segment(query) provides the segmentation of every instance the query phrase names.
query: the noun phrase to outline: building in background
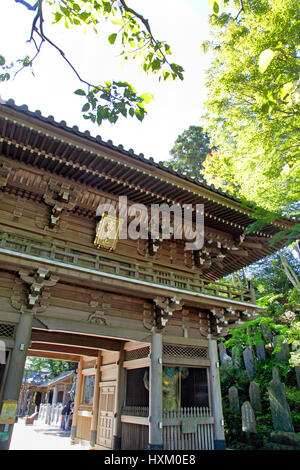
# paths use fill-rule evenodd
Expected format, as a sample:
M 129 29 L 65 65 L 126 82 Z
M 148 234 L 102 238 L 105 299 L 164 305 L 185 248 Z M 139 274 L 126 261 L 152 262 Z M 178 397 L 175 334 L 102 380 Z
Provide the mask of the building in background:
M 18 405 L 17 415 L 21 417 L 32 414 L 36 411 L 39 411 L 40 404 L 59 404 L 64 405 L 72 399 L 70 392 L 72 389 L 74 383 L 75 371 L 67 371 L 54 378 L 49 379 L 49 371 L 43 371 L 39 372 L 27 370 L 24 375 Z

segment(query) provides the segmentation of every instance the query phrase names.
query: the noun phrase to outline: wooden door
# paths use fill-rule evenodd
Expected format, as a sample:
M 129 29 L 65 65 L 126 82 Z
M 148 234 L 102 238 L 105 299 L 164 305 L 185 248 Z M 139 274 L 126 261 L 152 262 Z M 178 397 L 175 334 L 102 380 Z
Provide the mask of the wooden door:
M 116 387 L 113 385 L 108 386 L 103 383 L 100 383 L 99 409 L 98 418 L 97 444 L 112 449 L 113 441 L 113 432 L 114 414 L 115 392 Z

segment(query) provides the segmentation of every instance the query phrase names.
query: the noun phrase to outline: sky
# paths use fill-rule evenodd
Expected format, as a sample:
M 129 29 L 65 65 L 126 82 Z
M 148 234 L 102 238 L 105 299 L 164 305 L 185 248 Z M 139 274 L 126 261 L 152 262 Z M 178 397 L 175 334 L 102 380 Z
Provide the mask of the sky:
M 57 122 L 64 120 L 70 126 L 77 125 L 81 131 L 89 130 L 93 136 L 100 135 L 103 140 L 112 140 L 115 145 L 122 144 L 126 150 L 132 148 L 136 154 L 143 153 L 147 158 L 151 157 L 158 162 L 169 158 L 169 153 L 177 137 L 191 125 L 199 125 L 206 94 L 205 82 L 207 69 L 209 65 L 209 55 L 202 53 L 201 43 L 207 39 L 209 34 L 208 19 L 208 0 L 128 0 L 127 4 L 141 13 L 149 20 L 154 36 L 161 40 L 167 41 L 173 52 L 172 61 L 183 66 L 185 80 L 159 82 L 156 75 L 147 75 L 142 71 L 138 62 L 131 61 L 122 66 L 119 55 L 120 49 L 109 44 L 107 38 L 112 31 L 103 26 L 98 36 L 91 30 L 78 27 L 68 30 L 62 25 L 45 23 L 45 32 L 64 52 L 83 78 L 94 83 L 101 83 L 106 80 L 126 81 L 132 84 L 139 94 L 150 93 L 154 95 L 154 99 L 148 106 L 148 113 L 141 124 L 136 118 L 120 118 L 116 124 L 104 123 L 100 127 L 82 118 L 81 108 L 84 103 L 81 97 L 74 95 L 75 90 L 83 87 L 65 62 L 56 51 L 46 44 L 34 64 L 34 77 L 28 69 L 20 71 L 11 82 L 0 83 L 0 95 L 3 100 L 14 99 L 17 105 L 27 104 L 31 111 L 40 110 L 44 116 L 52 115 Z M 0 54 L 11 61 L 23 57 L 34 49 L 25 41 L 29 38 L 34 13 L 12 0 L 2 0 L 0 12 Z M 26 0 L 32 4 L 35 0 Z

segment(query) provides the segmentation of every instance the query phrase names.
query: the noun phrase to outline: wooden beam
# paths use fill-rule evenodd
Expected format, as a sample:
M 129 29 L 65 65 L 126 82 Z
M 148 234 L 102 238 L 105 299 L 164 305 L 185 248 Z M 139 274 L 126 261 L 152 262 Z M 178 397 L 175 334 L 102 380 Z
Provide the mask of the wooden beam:
M 74 354 L 78 356 L 88 356 L 97 357 L 98 351 L 95 349 L 84 348 L 78 347 L 61 345 L 45 343 L 32 341 L 31 348 L 37 351 L 41 351 L 56 352 L 61 353 Z
M 236 250 L 230 249 L 229 248 L 228 256 L 230 253 L 231 257 L 233 255 L 239 256 L 243 256 L 247 257 L 248 255 L 248 251 L 241 249 Z
M 81 335 L 69 333 L 53 331 L 41 330 L 33 329 L 32 334 L 31 341 L 34 342 L 47 343 L 74 346 L 84 347 L 98 350 L 100 349 L 112 351 L 120 351 L 121 347 L 121 342 L 116 340 L 93 336 L 85 335 Z
M 264 247 L 265 246 L 261 243 L 258 243 L 257 241 L 257 243 L 249 241 L 245 241 L 240 245 L 243 247 L 253 249 L 263 249 Z
M 31 347 L 28 351 L 27 356 L 37 357 L 48 358 L 56 360 L 65 360 L 71 362 L 79 362 L 80 358 L 80 356 L 71 354 L 54 352 L 44 351 L 35 350 Z

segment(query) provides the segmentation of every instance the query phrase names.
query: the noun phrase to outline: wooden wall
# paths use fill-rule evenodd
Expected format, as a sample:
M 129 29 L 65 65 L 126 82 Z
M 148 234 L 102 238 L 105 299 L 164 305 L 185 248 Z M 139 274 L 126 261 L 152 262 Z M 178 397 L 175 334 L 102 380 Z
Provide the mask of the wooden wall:
M 82 214 L 89 211 L 80 210 L 68 211 L 63 211 L 59 221 L 52 230 L 49 226 L 51 207 L 43 201 L 43 195 L 47 190 L 47 180 L 64 182 L 63 178 L 56 178 L 41 171 L 39 175 L 26 169 L 15 170 L 14 181 L 15 188 L 4 188 L 0 194 L 0 224 L 5 227 L 29 235 L 45 237 L 69 245 L 77 246 L 82 251 L 93 253 L 99 252 L 93 245 L 97 222 L 95 201 L 112 201 L 116 205 L 115 197 L 107 194 L 103 197 L 99 192 L 85 186 L 76 185 L 79 194 L 78 203 L 82 205 L 90 200 L 94 202 L 93 211 L 86 217 Z M 111 254 L 112 259 L 132 262 L 151 263 L 159 267 L 190 273 L 192 266 L 196 274 L 200 272 L 193 265 L 192 257 L 186 254 L 183 240 L 165 240 L 160 244 L 157 252 L 153 255 L 147 254 L 147 244 L 146 240 L 137 241 L 128 239 L 120 239 L 115 252 Z

